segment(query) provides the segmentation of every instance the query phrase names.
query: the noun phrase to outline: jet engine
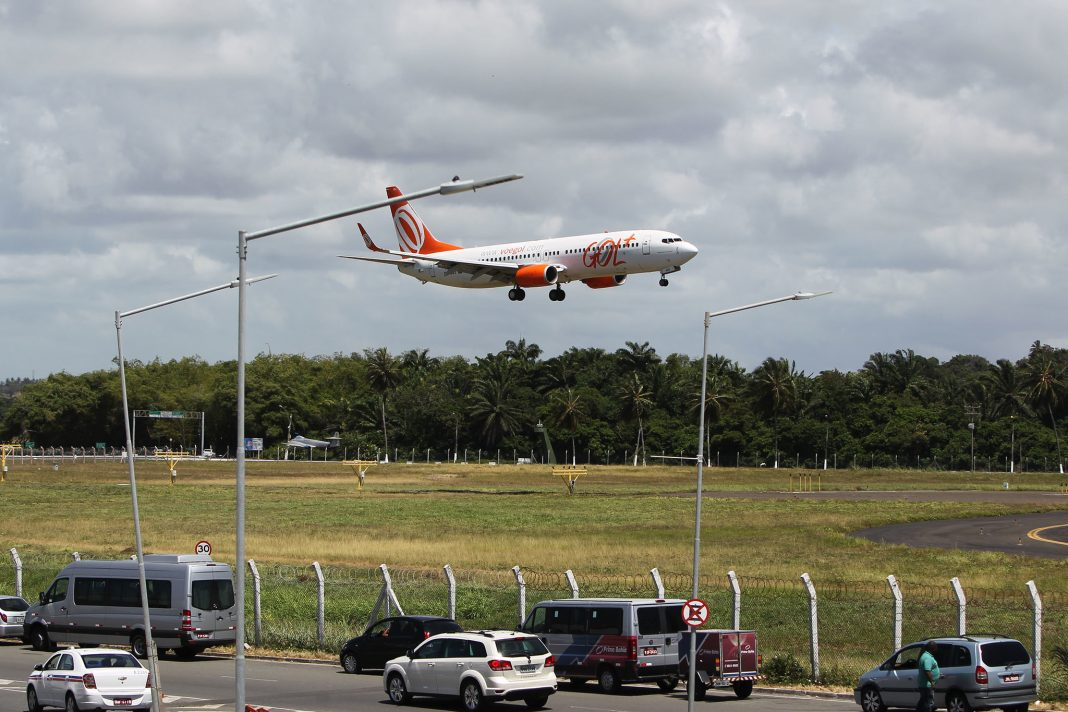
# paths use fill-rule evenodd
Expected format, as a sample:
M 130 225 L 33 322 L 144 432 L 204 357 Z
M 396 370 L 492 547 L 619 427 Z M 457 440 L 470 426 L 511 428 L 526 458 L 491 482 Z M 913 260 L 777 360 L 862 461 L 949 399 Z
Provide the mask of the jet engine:
M 596 277 L 582 280 L 584 284 L 593 289 L 600 289 L 620 286 L 626 281 L 627 275 L 626 274 L 615 275 Z
M 562 266 L 550 264 L 535 264 L 523 266 L 517 270 L 515 276 L 515 281 L 518 286 L 527 288 L 548 286 L 556 283 L 560 275 L 563 270 Z

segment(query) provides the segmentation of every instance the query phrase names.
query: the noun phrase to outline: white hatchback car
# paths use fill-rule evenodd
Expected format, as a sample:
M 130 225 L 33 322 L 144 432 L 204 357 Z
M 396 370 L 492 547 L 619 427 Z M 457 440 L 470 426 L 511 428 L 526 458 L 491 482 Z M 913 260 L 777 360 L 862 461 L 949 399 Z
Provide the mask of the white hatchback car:
M 80 709 L 149 709 L 151 705 L 151 681 L 149 673 L 133 655 L 127 651 L 102 648 L 63 649 L 52 655 L 45 663 L 36 665 L 28 680 L 26 691 L 28 712 L 38 712 L 45 706 L 65 708 L 67 712 L 76 712 Z
M 473 712 L 484 708 L 486 703 L 501 700 L 522 700 L 531 710 L 544 707 L 550 695 L 557 691 L 557 681 L 554 669 L 555 659 L 540 639 L 532 635 L 509 631 L 476 631 L 439 634 L 428 639 L 406 655 L 386 662 L 383 678 L 385 690 L 392 702 L 404 704 L 414 695 L 459 698 L 464 709 Z

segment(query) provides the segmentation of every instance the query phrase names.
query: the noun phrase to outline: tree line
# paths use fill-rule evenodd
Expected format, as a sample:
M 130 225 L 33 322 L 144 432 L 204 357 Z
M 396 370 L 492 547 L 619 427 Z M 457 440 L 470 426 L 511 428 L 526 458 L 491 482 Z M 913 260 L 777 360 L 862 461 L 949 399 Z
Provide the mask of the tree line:
M 261 353 L 247 365 L 246 436 L 263 438 L 268 454 L 293 433 L 326 440 L 336 434 L 341 445 L 329 455 L 439 460 L 455 458 L 508 461 L 515 457 L 547 458 L 541 427 L 546 430 L 557 460 L 598 463 L 647 462 L 657 457 L 694 458 L 697 450 L 701 385 L 701 360 L 678 354 L 662 356 L 648 343 L 627 342 L 616 351 L 575 347 L 546 359 L 537 345 L 521 339 L 483 357 L 433 356 L 425 349 L 393 354 L 386 347 L 320 357 Z M 709 356 L 705 403 L 706 455 L 711 465 L 823 467 L 915 467 L 962 470 L 983 469 L 1057 470 L 1062 462 L 1060 438 L 1068 412 L 1065 379 L 1068 351 L 1035 341 L 1024 359 L 990 361 L 975 355 L 958 355 L 945 362 L 907 350 L 872 354 L 858 371 L 806 374 L 785 358 L 768 358 L 750 372 L 724 356 Z M 0 439 L 6 442 L 34 441 L 37 447 L 125 443 L 117 368 L 20 382 L 16 394 L 0 393 Z M 128 391 L 131 409 L 205 411 L 205 443 L 219 454 L 233 451 L 236 434 L 236 362 L 207 363 L 196 356 L 168 361 L 127 362 Z M 136 437 L 138 445 L 198 448 L 199 420 L 140 420 Z

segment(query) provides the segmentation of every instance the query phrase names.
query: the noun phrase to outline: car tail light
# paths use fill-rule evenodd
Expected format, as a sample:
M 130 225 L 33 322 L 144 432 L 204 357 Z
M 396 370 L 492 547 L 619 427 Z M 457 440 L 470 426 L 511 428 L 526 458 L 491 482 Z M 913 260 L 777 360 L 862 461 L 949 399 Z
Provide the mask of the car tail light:
M 637 660 L 637 636 L 629 636 L 627 639 L 627 659 L 633 661 Z
M 152 686 L 152 682 L 151 673 L 149 673 L 146 679 L 146 686 L 145 684 L 146 689 L 151 688 Z
M 8 620 L 7 616 L 4 612 L 0 611 L 0 621 L 6 623 Z
M 758 667 L 762 667 L 762 654 L 758 654 L 757 659 L 757 663 Z
M 982 665 L 977 665 L 975 671 L 975 679 L 976 683 L 981 684 L 987 684 L 989 680 L 988 673 L 986 669 Z
M 181 613 L 180 631 L 185 632 L 191 632 L 194 630 L 191 618 L 191 610 L 185 608 Z
M 554 667 L 555 663 L 555 658 L 553 655 L 549 655 L 545 661 L 544 664 L 545 667 Z
M 1037 681 L 1037 675 L 1036 664 L 1033 660 L 1032 662 L 1031 669 L 1032 679 L 1036 679 Z
M 82 680 L 83 686 L 87 689 L 95 689 L 96 687 L 95 676 L 91 673 L 87 673 L 83 675 Z
M 507 660 L 495 659 L 488 662 L 488 666 L 495 671 L 505 671 L 513 669 L 512 664 Z

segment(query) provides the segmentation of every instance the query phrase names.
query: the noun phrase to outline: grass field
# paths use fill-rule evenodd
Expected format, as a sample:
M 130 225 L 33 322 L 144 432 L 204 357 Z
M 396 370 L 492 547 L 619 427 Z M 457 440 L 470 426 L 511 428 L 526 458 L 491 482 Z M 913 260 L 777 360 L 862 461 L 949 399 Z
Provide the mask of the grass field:
M 659 567 L 672 595 L 688 597 L 693 547 L 693 467 L 591 467 L 572 497 L 546 467 L 430 464 L 372 466 L 361 493 L 351 469 L 339 463 L 247 462 L 247 555 L 263 567 L 270 582 L 263 595 L 268 644 L 275 647 L 314 648 L 314 585 L 309 564 L 318 560 L 328 571 L 328 653 L 365 621 L 381 584 L 373 569 L 384 562 L 395 572 L 398 594 L 408 611 L 445 613 L 443 564 L 451 564 L 461 581 L 457 617 L 466 625 L 510 625 L 516 619 L 515 584 L 509 569 L 520 565 L 532 585 L 527 600 L 570 595 L 560 573 L 571 568 L 579 577 L 584 595 L 651 594 L 650 568 Z M 797 578 L 807 571 L 823 592 L 822 638 L 840 654 L 828 664 L 824 679 L 846 681 L 886 651 L 885 634 L 857 635 L 874 617 L 884 621 L 891 602 L 884 578 L 894 573 L 906 593 L 906 636 L 948 631 L 956 624 L 948 579 L 957 575 L 975 602 L 974 625 L 1029 636 L 1027 609 L 1020 610 L 1025 581 L 1033 579 L 1045 597 L 1068 601 L 1068 561 L 878 544 L 849 536 L 856 529 L 900 522 L 1046 511 L 1055 506 L 954 502 L 840 501 L 788 496 L 780 499 L 716 498 L 716 492 L 788 492 L 794 470 L 706 469 L 702 531 L 702 586 L 716 611 L 730 611 L 726 572 L 732 569 L 741 577 L 750 616 L 742 624 L 762 630 L 766 656 L 777 650 L 804 660 L 807 631 L 806 605 Z M 26 592 L 42 590 L 74 550 L 99 558 L 128 555 L 134 542 L 126 465 L 113 462 L 18 463 L 10 461 L 7 482 L 0 485 L 0 545 L 17 548 L 26 564 Z M 172 486 L 165 462 L 138 461 L 138 488 L 146 552 L 191 552 L 199 539 L 212 541 L 215 559 L 234 562 L 234 463 L 213 461 L 182 461 Z M 812 474 L 822 490 L 1001 490 L 1006 474 L 843 470 Z M 1059 491 L 1063 476 L 1013 475 L 1012 488 Z M 0 559 L 0 592 L 12 586 L 12 562 Z M 1047 620 L 1064 619 L 1064 609 L 1050 608 Z M 999 590 L 1013 603 L 998 607 Z M 1050 634 L 1059 635 L 1064 624 L 1050 624 Z M 909 592 L 927 590 L 922 602 Z

